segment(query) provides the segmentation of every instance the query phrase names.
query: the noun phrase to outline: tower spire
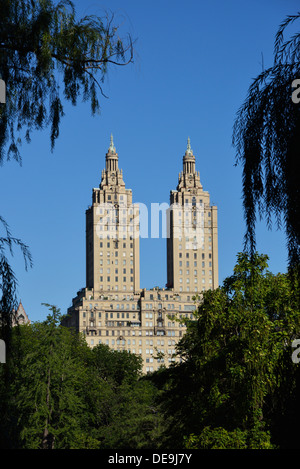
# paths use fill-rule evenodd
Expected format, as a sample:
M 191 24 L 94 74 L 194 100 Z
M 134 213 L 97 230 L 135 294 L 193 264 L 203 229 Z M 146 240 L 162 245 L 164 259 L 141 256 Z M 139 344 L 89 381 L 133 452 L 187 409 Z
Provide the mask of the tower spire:
M 186 173 L 195 173 L 195 157 L 191 148 L 190 142 L 190 138 L 188 136 L 187 145 L 187 146 L 184 157 L 183 158 L 183 172 Z
M 115 153 L 116 151 L 113 141 L 113 136 L 111 133 L 110 142 L 109 150 L 111 153 Z
M 187 144 L 186 154 L 193 155 L 193 152 L 191 148 L 190 141 L 190 137 L 188 137 Z
M 110 145 L 106 154 L 106 171 L 113 172 L 119 171 L 118 170 L 118 155 L 115 148 L 113 140 L 113 136 L 111 133 L 110 141 Z

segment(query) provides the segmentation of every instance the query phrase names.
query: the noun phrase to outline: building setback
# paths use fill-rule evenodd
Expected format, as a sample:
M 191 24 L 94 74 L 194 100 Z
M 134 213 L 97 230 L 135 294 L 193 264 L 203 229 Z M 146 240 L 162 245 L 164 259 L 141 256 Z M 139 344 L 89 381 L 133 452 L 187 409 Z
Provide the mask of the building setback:
M 94 188 L 92 194 L 92 205 L 86 210 L 86 287 L 77 292 L 63 324 L 84 335 L 89 346 L 105 344 L 115 350 L 124 350 L 141 356 L 143 360 L 143 373 L 154 371 L 162 365 L 169 366 L 173 361 L 181 360 L 175 354 L 176 344 L 185 333 L 185 326 L 177 320 L 184 317 L 191 319 L 196 306 L 193 298 L 197 295 L 200 300 L 204 290 L 218 288 L 218 240 L 217 207 L 210 205 L 209 193 L 203 190 L 199 173 L 195 168 L 195 157 L 191 149 L 189 140 L 183 160 L 183 170 L 180 174 L 176 191 L 170 191 L 170 205 L 167 211 L 167 288 L 155 288 L 148 290 L 140 288 L 140 260 L 139 256 L 140 212 L 138 205 L 133 203 L 131 189 L 126 189 L 122 171 L 118 166 L 118 157 L 112 136 L 99 188 Z

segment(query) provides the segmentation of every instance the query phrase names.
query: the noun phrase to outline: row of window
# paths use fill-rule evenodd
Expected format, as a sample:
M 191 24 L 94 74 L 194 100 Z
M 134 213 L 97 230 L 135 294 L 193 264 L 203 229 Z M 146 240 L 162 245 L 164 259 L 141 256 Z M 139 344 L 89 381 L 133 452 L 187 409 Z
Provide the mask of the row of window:
M 116 213 L 118 211 L 117 209 L 113 209 L 109 207 L 105 208 L 99 208 L 99 213 L 102 214 L 106 213 L 110 213 L 113 211 Z M 124 207 L 121 211 L 120 209 L 119 212 L 123 211 L 121 212 L 124 214 L 126 214 L 126 212 L 130 214 L 133 214 L 133 208 L 130 208 L 124 209 Z M 108 200 L 110 201 L 111 200 L 111 196 L 108 196 Z M 120 200 L 123 201 L 123 196 L 120 196 Z M 116 196 L 115 199 L 116 200 L 117 200 Z
M 188 278 L 185 279 L 186 284 L 189 284 L 190 283 L 190 279 Z M 198 279 L 196 278 L 194 278 L 194 283 L 196 284 L 198 283 Z M 205 278 L 202 278 L 202 284 L 205 284 L 206 282 Z M 183 283 L 183 279 L 181 278 L 179 278 L 179 283 Z M 212 284 L 212 280 L 211 277 L 208 281 L 209 284 Z
M 111 312 L 110 313 L 106 312 L 99 312 L 95 313 L 92 311 L 89 312 L 89 319 L 96 319 L 97 316 L 100 320 L 103 313 L 103 319 L 105 314 L 105 319 L 130 319 L 131 315 L 129 312 L 125 313 L 126 312 L 118 313 L 120 312 L 115 313 Z M 185 311 L 194 311 L 195 307 L 194 305 L 184 305 Z M 145 312 L 145 319 L 152 319 L 154 315 L 152 312 Z M 192 319 L 194 314 L 185 314 L 180 314 L 179 317 L 182 318 L 188 318 Z M 121 304 L 121 309 L 119 304 L 115 305 L 116 306 L 110 305 L 112 309 L 120 309 L 124 310 L 124 304 Z M 174 305 L 168 304 L 168 310 L 173 309 L 174 311 Z M 87 313 L 83 310 L 83 318 L 87 318 Z M 132 310 L 135 311 L 135 306 L 136 305 L 132 304 Z M 162 313 L 158 313 L 158 317 L 160 318 L 162 317 Z M 129 304 L 127 304 L 125 309 L 129 310 Z M 172 318 L 176 317 L 173 314 L 168 316 Z M 145 304 L 149 306 L 152 308 L 152 304 Z M 133 313 L 133 319 L 137 316 Z M 137 305 L 137 310 L 139 310 L 139 305 Z M 181 310 L 181 305 L 179 305 L 179 310 Z
M 108 251 L 107 253 L 107 257 L 113 257 L 115 254 L 115 257 L 118 257 L 118 251 L 112 252 Z M 126 257 L 127 255 L 127 253 L 125 252 L 123 252 L 121 257 Z M 100 251 L 100 255 L 102 258 L 103 254 L 103 251 Z M 129 253 L 130 257 L 133 257 L 133 253 L 131 252 Z
M 99 344 L 104 343 L 107 345 L 112 346 L 116 345 L 127 346 L 139 346 L 138 351 L 138 353 L 142 353 L 142 348 L 140 348 L 142 344 L 142 343 L 141 339 L 138 344 L 137 344 L 135 339 L 107 339 L 103 343 L 101 339 L 100 338 L 98 341 Z M 145 350 L 145 354 L 148 355 L 154 355 L 158 353 L 163 354 L 173 355 L 177 354 L 175 349 L 160 349 L 146 348 Z M 95 344 L 94 339 L 90 339 L 91 346 Z M 136 353 L 137 349 L 133 348 L 132 350 L 131 348 L 132 353 Z
M 107 265 L 119 265 L 118 260 L 118 259 L 113 260 L 107 259 Z M 99 261 L 100 266 L 101 266 L 105 265 L 103 264 L 103 260 L 101 257 Z M 126 265 L 126 259 L 124 259 L 123 258 L 122 263 L 123 266 Z M 133 259 L 130 259 L 130 265 L 133 265 Z
M 90 319 L 91 318 L 96 318 L 96 317 L 100 318 L 105 315 L 106 320 L 110 317 L 112 319 L 116 317 L 117 319 L 121 318 L 123 319 L 126 317 L 128 320 L 131 316 L 128 312 L 126 313 L 107 313 L 109 312 L 103 313 L 99 312 L 95 313 L 92 310 L 89 314 Z M 116 304 L 114 309 L 120 309 L 120 304 Z M 85 310 L 83 313 L 83 318 L 87 318 Z M 129 304 L 127 304 L 125 309 L 129 310 Z M 121 305 L 121 309 L 125 310 L 124 305 Z M 135 310 L 135 306 L 133 303 L 132 308 L 132 310 Z M 112 308 L 113 310 L 113 305 L 110 305 Z M 135 317 L 135 314 L 132 315 Z
M 122 225 L 126 225 L 127 223 L 131 223 L 135 220 L 132 218 L 131 217 L 128 221 L 126 217 L 120 218 L 117 213 L 114 214 L 116 215 L 111 217 L 107 216 L 103 219 L 103 217 L 100 217 L 99 222 L 105 226 L 108 226 L 109 224 L 116 223 L 121 223 Z
M 173 310 L 177 309 L 180 311 L 181 311 L 182 305 L 171 304 L 167 304 L 167 310 Z M 184 305 L 184 309 L 185 311 L 189 311 L 191 310 L 190 308 L 192 307 L 194 311 L 195 307 L 196 306 L 190 305 Z M 147 303 L 145 304 L 146 310 L 153 310 L 153 304 L 151 303 Z M 146 318 L 150 318 L 154 317 L 151 315 L 154 313 L 147 313 L 146 311 L 145 316 Z M 187 314 L 183 315 L 184 314 L 179 314 L 180 319 L 181 318 L 184 317 L 188 317 L 188 315 Z M 158 309 L 162 309 L 163 306 L 162 303 L 158 303 Z M 162 313 L 158 313 L 159 318 L 161 314 Z M 192 315 L 190 315 L 191 320 L 192 319 Z M 171 316 L 174 317 L 174 315 Z
M 190 261 L 186 261 L 186 267 L 190 267 Z M 179 267 L 182 267 L 182 260 L 180 260 L 179 263 Z M 212 260 L 212 254 L 210 253 L 208 255 L 210 260 L 211 258 Z M 203 252 L 202 256 L 202 260 L 205 259 L 205 255 Z M 197 265 L 197 261 L 194 261 L 194 267 L 198 266 Z M 182 258 L 182 253 L 179 253 L 179 258 Z M 186 258 L 189 258 L 189 253 L 186 253 Z M 194 259 L 198 258 L 196 257 L 197 253 L 194 253 Z M 209 266 L 211 266 L 211 261 L 208 262 L 210 262 Z M 202 266 L 204 266 L 203 264 L 202 262 Z
M 193 274 L 196 278 L 198 275 L 198 270 L 195 269 L 193 272 Z M 190 275 L 190 271 L 188 268 L 185 272 L 185 275 L 188 276 Z M 179 275 L 182 275 L 183 274 L 183 270 L 181 268 L 179 271 Z M 205 270 L 202 270 L 202 276 L 205 276 L 206 273 Z M 212 273 L 212 270 L 210 270 L 209 269 L 208 273 L 211 277 Z M 200 275 L 200 272 L 199 273 Z
M 106 273 L 109 274 L 111 273 L 111 271 L 110 267 L 106 269 Z M 119 273 L 119 269 L 117 268 L 115 268 L 115 272 L 113 273 L 117 274 Z M 126 274 L 126 268 L 123 268 L 123 272 L 121 273 Z M 131 268 L 129 273 L 128 271 L 128 273 L 133 274 L 133 268 Z M 100 268 L 100 274 L 103 274 L 103 268 Z
M 122 338 L 124 339 L 106 339 L 106 341 L 105 341 L 107 345 L 113 345 L 117 344 L 138 346 L 142 346 L 142 339 L 126 339 Z M 157 346 L 163 346 L 161 347 L 168 346 L 175 346 L 176 342 L 173 340 L 157 339 Z M 150 340 L 146 340 L 146 345 L 154 346 L 153 345 L 153 341 L 152 339 Z M 159 349 L 158 348 L 158 352 L 163 352 L 163 350 Z M 101 339 L 99 339 L 99 343 L 101 343 Z
M 106 246 L 108 248 L 110 248 L 112 244 L 112 248 L 113 247 L 115 247 L 115 243 L 111 243 L 110 241 L 107 241 Z M 122 248 L 125 249 L 126 249 L 127 245 L 126 247 L 126 242 L 123 242 L 122 244 Z M 103 248 L 104 244 L 101 240 L 100 244 L 100 248 Z M 127 247 L 133 248 L 133 243 L 129 243 L 129 246 Z M 117 247 L 120 248 L 120 246 Z
M 107 321 L 107 323 L 103 324 L 103 326 L 110 327 L 136 327 L 134 326 L 140 327 L 141 323 L 136 320 L 128 322 L 122 321 Z M 96 327 L 96 322 L 91 321 L 87 324 L 86 321 L 83 321 L 83 325 L 84 327 L 88 325 L 91 329 Z M 143 326 L 148 327 L 153 327 L 153 322 L 151 321 L 146 321 L 143 325 Z M 98 335 L 100 335 L 105 332 L 106 335 L 110 335 L 108 330 L 102 331 L 100 328 L 98 331 Z M 174 322 L 168 322 L 168 328 L 171 328 L 176 326 Z M 119 331 L 112 330 L 110 331 L 112 336 L 120 334 L 119 333 Z M 96 330 L 92 331 L 93 330 L 89 331 L 92 335 L 97 335 L 97 331 Z M 164 328 L 162 322 L 158 322 L 158 327 Z M 98 321 L 98 327 L 101 327 L 102 324 L 101 321 Z M 179 327 L 184 327 L 184 326 L 180 324 Z
M 146 372 L 148 373 L 152 373 L 154 370 L 153 366 L 146 366 Z M 157 362 L 160 363 L 164 363 L 165 361 L 162 357 L 161 359 L 157 359 Z M 168 361 L 169 363 L 174 362 L 175 362 L 175 358 L 169 358 Z M 146 361 L 147 363 L 147 360 Z
M 176 301 L 187 301 L 187 302 L 191 301 L 192 297 L 191 296 L 187 296 L 186 300 L 180 296 L 176 294 L 174 294 L 168 295 L 170 294 L 164 292 L 163 294 L 157 292 L 157 300 L 163 300 L 168 301 L 168 300 L 173 298 L 173 296 Z M 119 299 L 119 294 L 111 295 L 105 297 L 102 293 L 99 298 L 101 300 L 114 300 L 116 301 L 120 299 L 120 300 L 126 301 L 134 300 L 134 296 L 132 295 L 121 295 Z M 149 299 L 153 301 L 154 300 L 156 296 L 152 293 L 149 294 Z M 98 303 L 96 303 L 95 306 L 98 307 Z M 90 300 L 92 296 L 93 295 L 90 295 Z
M 168 293 L 158 293 L 157 296 L 157 300 L 161 301 L 163 300 L 167 301 L 172 299 L 176 301 L 185 301 L 190 302 L 192 298 L 189 294 L 186 298 L 187 299 L 183 298 L 177 294 L 173 294 L 169 295 Z M 136 301 L 136 300 L 132 294 L 128 295 L 117 295 L 119 294 L 104 296 L 102 293 L 99 297 L 100 300 L 116 301 L 121 300 L 126 301 Z M 149 300 L 155 301 L 154 300 L 156 299 L 156 295 L 155 295 L 151 293 L 149 295 Z M 147 302 L 146 305 L 146 309 L 152 309 L 153 305 L 154 304 L 150 303 L 147 308 Z M 98 309 L 99 305 L 97 302 L 94 306 Z M 93 306 L 92 303 L 89 304 L 90 310 Z M 163 303 L 159 303 L 159 307 L 161 308 Z M 92 295 L 90 295 L 88 299 L 92 299 Z M 104 306 L 100 305 L 100 309 Z M 111 304 L 111 309 L 113 309 L 113 307 Z M 169 306 L 168 309 L 170 309 Z
M 118 225 L 115 223 L 116 224 L 106 225 L 100 225 L 96 228 L 100 231 L 106 231 L 110 232 L 117 231 L 117 227 L 119 227 L 119 231 L 122 227 L 122 231 L 124 232 L 127 230 L 131 232 L 135 231 L 133 229 L 134 227 L 137 232 L 139 228 L 140 227 L 137 225 L 131 226 L 133 225 Z
M 114 281 L 117 282 L 121 281 L 118 276 L 115 276 Z M 106 279 L 107 282 L 111 282 L 111 277 L 109 276 L 107 276 Z M 127 277 L 123 277 L 122 282 L 125 283 L 127 282 Z M 100 276 L 99 280 L 101 283 L 105 280 L 102 279 L 105 277 L 101 276 Z M 134 281 L 133 277 L 131 276 L 129 281 L 132 282 Z
M 122 235 L 122 237 L 120 235 L 112 234 L 111 235 L 108 233 L 102 234 L 104 233 L 98 233 L 99 238 L 103 240 L 104 239 L 112 239 L 113 241 L 118 243 L 122 239 L 124 240 L 127 239 L 127 235 L 125 234 Z M 129 237 L 130 240 L 133 240 L 133 236 L 131 234 Z
M 196 250 L 200 249 L 199 248 L 198 244 L 194 244 L 192 247 L 192 249 Z M 183 257 L 183 253 L 181 252 L 179 252 L 179 258 L 182 259 Z M 191 253 L 187 252 L 186 251 L 186 256 L 184 257 L 189 258 L 189 254 Z M 207 249 L 212 250 L 212 247 L 210 243 Z M 204 244 L 201 244 L 202 250 L 204 250 Z
M 107 330 L 103 331 L 100 329 L 98 330 L 99 331 L 95 330 L 88 331 L 88 335 L 95 336 L 114 336 L 118 337 L 121 336 L 125 336 L 125 330 L 122 331 L 118 330 Z M 165 330 L 160 330 L 158 329 L 154 335 L 153 330 L 154 329 L 150 329 L 145 331 L 145 336 L 151 336 L 155 335 L 158 336 L 162 336 L 175 337 L 176 335 L 176 331 L 172 330 L 164 331 Z M 141 336 L 143 331 L 139 330 L 135 330 L 132 328 L 128 329 L 127 330 L 127 336 Z M 182 334 L 182 331 L 179 331 L 179 335 L 181 338 Z M 86 334 L 85 328 L 82 332 Z M 135 325 L 139 326 L 139 322 Z
M 165 294 L 164 297 L 159 292 L 157 295 L 157 299 L 160 300 L 162 300 L 163 299 L 168 301 L 170 295 L 170 299 L 174 296 L 177 301 L 181 301 L 183 299 L 178 295 L 177 294 L 171 295 Z M 150 294 L 149 297 L 150 300 L 154 300 L 154 295 L 152 294 Z M 189 296 L 187 296 L 187 300 L 185 301 L 191 301 L 191 297 Z

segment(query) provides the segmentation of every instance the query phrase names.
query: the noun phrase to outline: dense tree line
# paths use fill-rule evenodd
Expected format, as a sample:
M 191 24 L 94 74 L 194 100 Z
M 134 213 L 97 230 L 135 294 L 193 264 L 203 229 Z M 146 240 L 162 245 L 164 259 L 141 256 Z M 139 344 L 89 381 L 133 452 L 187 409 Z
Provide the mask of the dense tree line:
M 61 316 L 55 307 L 51 307 L 51 312 L 46 321 L 14 328 L 12 340 L 12 353 L 6 365 L 1 366 L 0 372 L 4 372 L 5 366 L 10 367 L 10 382 L 5 390 L 1 385 L 1 445 L 5 448 L 48 449 L 71 449 L 122 448 L 126 447 L 142 448 L 146 445 L 155 446 L 160 426 L 160 418 L 155 402 L 156 391 L 151 383 L 141 380 L 141 358 L 124 352 L 113 351 L 103 344 L 90 350 L 83 338 L 60 325 Z
M 142 374 L 141 358 L 126 351 L 115 351 L 102 344 L 89 349 L 83 337 L 61 326 L 61 315 L 55 307 L 47 305 L 51 311 L 45 321 L 13 328 L 11 354 L 6 365 L 0 367 L 1 376 L 9 367 L 9 382 L 1 380 L 1 448 L 108 449 L 179 449 L 234 448 L 245 449 L 268 448 L 298 448 L 297 424 L 300 414 L 297 392 L 299 388 L 300 365 L 292 360 L 293 340 L 300 337 L 300 312 L 295 299 L 295 285 L 287 274 L 272 275 L 267 269 L 267 256 L 257 254 L 250 260 L 246 254 L 240 253 L 233 274 L 215 291 L 206 291 L 193 320 L 186 320 L 187 332 L 179 342 L 177 350 L 182 362 L 146 375 Z
M 187 332 L 179 343 L 178 352 L 182 358 L 182 364 L 156 374 L 152 378 L 158 387 L 164 390 L 160 396 L 163 411 L 168 415 L 168 424 L 165 434 L 168 446 L 177 441 L 179 447 L 198 448 L 237 448 L 241 449 L 272 448 L 294 448 L 299 446 L 297 427 L 300 414 L 299 402 L 300 366 L 293 358 L 293 341 L 300 338 L 300 316 L 297 286 L 288 274 L 271 274 L 267 269 L 267 256 L 257 254 L 253 257 L 240 252 L 233 274 L 225 279 L 221 287 L 213 291 L 207 291 L 197 311 L 195 320 L 187 321 Z

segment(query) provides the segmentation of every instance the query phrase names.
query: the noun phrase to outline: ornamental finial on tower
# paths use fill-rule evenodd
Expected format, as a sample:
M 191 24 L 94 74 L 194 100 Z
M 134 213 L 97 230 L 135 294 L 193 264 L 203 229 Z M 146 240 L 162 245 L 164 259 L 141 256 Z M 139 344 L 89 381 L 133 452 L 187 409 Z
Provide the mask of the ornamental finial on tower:
M 116 151 L 113 141 L 113 136 L 111 133 L 110 142 L 109 152 L 114 153 L 116 153 Z
M 187 145 L 186 154 L 193 155 L 193 152 L 191 148 L 190 142 L 190 138 L 188 137 Z

